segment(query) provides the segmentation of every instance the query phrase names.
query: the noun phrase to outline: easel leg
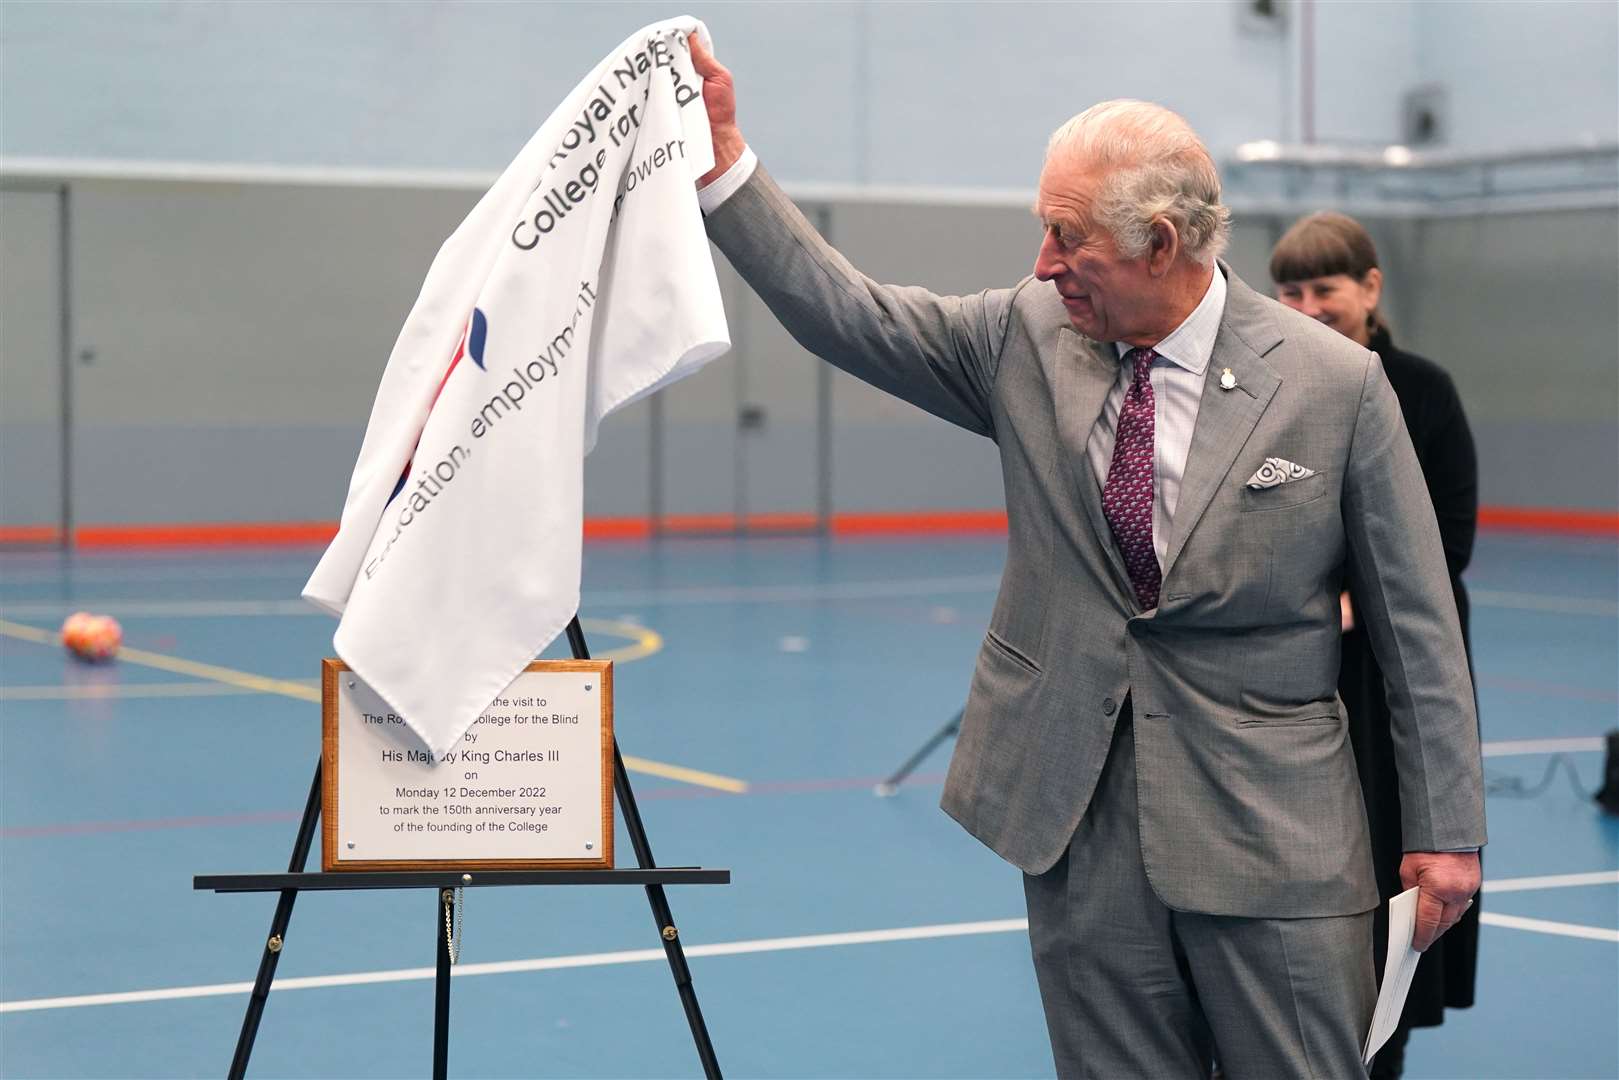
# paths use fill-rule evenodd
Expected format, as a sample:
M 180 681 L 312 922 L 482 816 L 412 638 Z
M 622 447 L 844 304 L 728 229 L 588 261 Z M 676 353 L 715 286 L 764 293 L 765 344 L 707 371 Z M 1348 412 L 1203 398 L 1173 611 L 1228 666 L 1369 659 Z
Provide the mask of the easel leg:
M 948 723 L 933 735 L 892 775 L 875 786 L 875 794 L 881 797 L 889 797 L 896 793 L 898 788 L 932 751 L 942 743 L 958 734 L 964 717 L 964 708 L 956 714 Z
M 296 888 L 281 891 L 255 983 L 252 991 L 229 1073 L 230 1080 L 243 1080 L 264 1008 L 267 1001 L 297 894 Z M 305 809 L 288 868 L 288 873 L 299 873 L 304 870 L 321 809 L 321 764 L 318 759 Z
M 646 889 L 655 924 L 662 941 L 705 1075 L 710 1080 L 718 1080 L 722 1076 L 707 1028 L 696 997 L 691 975 L 671 912 L 662 885 L 647 885 Z M 652 869 L 656 866 L 615 736 L 614 745 L 614 786 L 624 823 L 635 851 L 640 869 Z M 567 635 L 575 659 L 589 659 L 589 651 L 576 616 L 567 627 Z
M 450 890 L 434 890 L 438 945 L 436 963 L 433 1080 L 447 1080 L 447 1069 L 451 973 L 450 954 L 449 923 L 445 915 L 446 896 L 454 896 Z

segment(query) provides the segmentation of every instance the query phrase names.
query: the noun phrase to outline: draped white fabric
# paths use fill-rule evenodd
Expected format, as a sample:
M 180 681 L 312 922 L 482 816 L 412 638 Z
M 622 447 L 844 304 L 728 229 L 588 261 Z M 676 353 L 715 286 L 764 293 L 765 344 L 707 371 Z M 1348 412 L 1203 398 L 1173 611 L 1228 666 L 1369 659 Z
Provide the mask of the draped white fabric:
M 699 21 L 685 16 L 648 26 L 628 38 L 570 93 L 440 249 L 387 362 L 336 535 L 302 595 L 340 617 L 334 649 L 438 755 L 447 750 L 529 661 L 565 628 L 579 604 L 584 459 L 606 414 L 692 371 L 729 348 L 729 335 L 694 184 L 713 165 L 709 126 L 685 36 L 708 33 Z

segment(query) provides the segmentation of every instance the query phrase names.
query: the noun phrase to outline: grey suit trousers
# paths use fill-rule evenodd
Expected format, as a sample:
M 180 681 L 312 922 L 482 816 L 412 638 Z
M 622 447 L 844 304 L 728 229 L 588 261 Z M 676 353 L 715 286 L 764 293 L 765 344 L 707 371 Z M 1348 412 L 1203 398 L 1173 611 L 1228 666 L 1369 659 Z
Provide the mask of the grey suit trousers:
M 1213 1058 L 1231 1080 L 1365 1077 L 1359 1053 L 1374 1008 L 1376 992 L 1371 957 L 1372 914 L 1307 918 L 1250 918 L 1189 913 L 1169 908 L 1153 890 L 1145 872 L 1139 834 L 1134 730 L 1127 701 L 1093 799 L 1065 855 L 1047 873 L 1024 876 L 1032 950 L 1059 1077 L 1104 1080 L 1207 1080 Z

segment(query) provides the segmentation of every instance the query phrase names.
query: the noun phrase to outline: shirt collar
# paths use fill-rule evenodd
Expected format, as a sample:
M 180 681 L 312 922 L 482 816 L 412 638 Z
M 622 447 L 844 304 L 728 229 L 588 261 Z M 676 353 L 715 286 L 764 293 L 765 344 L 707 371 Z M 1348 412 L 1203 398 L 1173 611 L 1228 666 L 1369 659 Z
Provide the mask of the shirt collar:
M 1173 331 L 1152 348 L 1155 353 L 1195 375 L 1204 374 L 1211 357 L 1227 298 L 1228 286 L 1223 272 L 1217 264 L 1205 294 L 1189 316 Z M 1121 358 L 1133 347 L 1123 342 L 1114 342 L 1117 353 Z

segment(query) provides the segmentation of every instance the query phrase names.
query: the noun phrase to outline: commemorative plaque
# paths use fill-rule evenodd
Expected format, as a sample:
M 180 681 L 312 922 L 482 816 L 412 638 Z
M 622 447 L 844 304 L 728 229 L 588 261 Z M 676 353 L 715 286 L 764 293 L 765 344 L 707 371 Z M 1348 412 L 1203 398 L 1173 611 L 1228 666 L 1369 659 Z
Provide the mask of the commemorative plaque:
M 323 661 L 323 870 L 608 869 L 613 867 L 612 661 L 534 661 L 485 710 L 451 750 L 435 756 L 375 692 L 337 659 Z

